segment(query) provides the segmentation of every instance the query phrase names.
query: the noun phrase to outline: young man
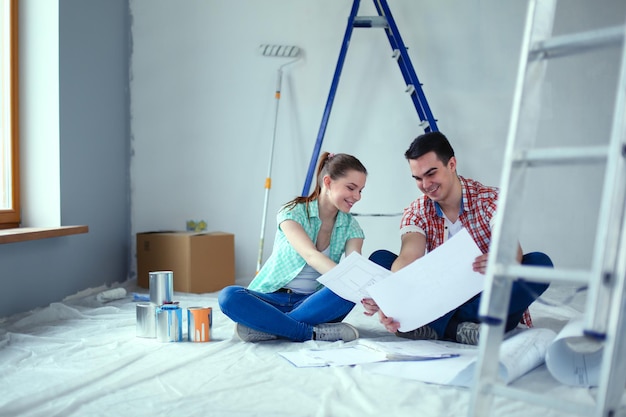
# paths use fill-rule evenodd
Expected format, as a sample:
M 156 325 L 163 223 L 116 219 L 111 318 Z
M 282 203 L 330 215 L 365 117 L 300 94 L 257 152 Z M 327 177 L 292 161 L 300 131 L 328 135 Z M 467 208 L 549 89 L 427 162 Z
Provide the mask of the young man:
M 453 149 L 445 136 L 439 132 L 430 132 L 416 137 L 405 154 L 412 176 L 423 196 L 415 200 L 404 211 L 400 226 L 401 236 L 401 247 L 399 256 L 382 249 L 369 256 L 372 261 L 392 271 L 397 271 L 433 250 L 463 228 L 467 229 L 483 254 L 474 260 L 473 270 L 484 274 L 486 270 L 491 233 L 498 195 L 498 190 L 457 174 L 457 162 Z M 399 332 L 400 323 L 385 315 L 371 299 L 362 300 L 367 316 L 378 312 L 380 320 L 387 330 L 401 337 L 413 339 L 436 339 L 449 340 L 467 344 L 477 344 L 479 334 L 478 313 L 480 298 L 479 294 L 462 305 L 429 324 L 409 332 Z M 515 281 L 513 285 L 506 327 L 506 331 L 513 330 L 520 322 L 532 327 L 528 306 L 548 288 L 547 284 Z M 523 264 L 552 267 L 552 262 L 546 254 L 536 252 L 523 255 L 522 250 L 518 246 L 518 261 Z

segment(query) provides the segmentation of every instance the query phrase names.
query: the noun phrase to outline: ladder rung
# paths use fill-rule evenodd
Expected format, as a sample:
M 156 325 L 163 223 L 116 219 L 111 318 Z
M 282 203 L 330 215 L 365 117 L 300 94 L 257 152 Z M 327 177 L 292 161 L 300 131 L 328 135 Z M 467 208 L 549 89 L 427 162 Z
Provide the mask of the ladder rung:
M 538 148 L 521 150 L 517 150 L 513 158 L 513 163 L 527 163 L 531 165 L 543 165 L 559 163 L 563 164 L 570 163 L 587 163 L 602 162 L 606 160 L 610 149 L 606 146 L 586 146 L 588 147 L 548 148 Z
M 552 38 L 537 42 L 531 47 L 529 54 L 529 60 L 545 59 L 559 57 L 574 54 L 581 51 L 622 44 L 624 37 L 624 26 L 615 26 L 602 29 L 572 34 L 557 36 Z
M 559 409 L 570 414 L 575 414 L 585 416 L 592 415 L 594 408 L 593 406 L 575 401 L 555 401 L 553 397 L 549 395 L 533 393 L 525 390 L 504 385 L 500 383 L 491 386 L 491 392 L 499 396 L 515 400 L 527 402 L 553 409 Z
M 497 264 L 495 267 L 495 275 L 506 277 L 512 279 L 522 278 L 528 281 L 543 282 L 549 282 L 560 281 L 570 283 L 576 283 L 587 284 L 590 280 L 592 273 L 588 270 L 578 270 L 559 268 L 550 268 L 515 264 L 509 265 Z
M 353 27 L 380 27 L 385 28 L 389 25 L 385 16 L 356 16 L 354 20 Z

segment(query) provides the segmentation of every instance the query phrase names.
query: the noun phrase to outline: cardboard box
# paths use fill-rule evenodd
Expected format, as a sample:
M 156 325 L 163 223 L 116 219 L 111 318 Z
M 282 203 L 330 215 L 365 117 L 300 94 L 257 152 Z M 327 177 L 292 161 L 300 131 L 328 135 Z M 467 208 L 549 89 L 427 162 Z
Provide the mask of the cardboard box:
M 173 271 L 174 291 L 194 293 L 204 293 L 218 291 L 226 286 L 235 284 L 234 235 L 222 232 L 199 233 L 193 232 L 147 232 L 137 234 L 137 282 L 140 287 L 149 288 L 149 272 L 168 270 Z

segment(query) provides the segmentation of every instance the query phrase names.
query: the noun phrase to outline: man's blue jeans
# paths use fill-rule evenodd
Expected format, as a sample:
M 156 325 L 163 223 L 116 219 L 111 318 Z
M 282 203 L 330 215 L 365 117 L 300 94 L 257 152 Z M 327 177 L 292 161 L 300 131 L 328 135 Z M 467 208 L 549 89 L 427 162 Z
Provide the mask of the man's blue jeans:
M 218 301 L 222 312 L 234 321 L 256 330 L 276 335 L 280 337 L 296 341 L 304 341 L 312 339 L 314 326 L 322 323 L 339 322 L 351 311 L 355 304 L 340 297 L 327 288 L 323 288 L 312 294 L 301 294 L 289 292 L 260 293 L 241 286 L 230 286 L 223 289 L 218 296 Z
M 517 326 L 529 305 L 533 302 L 548 288 L 549 284 L 527 282 L 522 280 L 513 281 L 505 332 L 511 330 Z M 440 339 L 455 340 L 456 328 L 459 323 L 466 322 L 480 323 L 478 315 L 481 296 L 480 293 L 456 309 L 428 324 L 437 334 Z M 553 267 L 552 261 L 546 254 L 539 252 L 533 252 L 524 255 L 521 264 L 526 265 Z M 369 259 L 389 270 L 398 255 L 386 250 L 378 250 L 371 254 Z

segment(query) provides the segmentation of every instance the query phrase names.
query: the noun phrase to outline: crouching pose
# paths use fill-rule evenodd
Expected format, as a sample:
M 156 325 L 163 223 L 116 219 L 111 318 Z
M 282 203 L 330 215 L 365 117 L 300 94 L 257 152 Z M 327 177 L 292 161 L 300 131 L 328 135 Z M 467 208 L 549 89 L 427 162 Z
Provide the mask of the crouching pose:
M 321 155 L 317 170 L 317 185 L 309 197 L 297 197 L 282 207 L 277 214 L 277 229 L 272 253 L 248 287 L 228 286 L 220 292 L 218 299 L 222 312 L 237 323 L 235 331 L 240 339 L 247 342 L 257 342 L 281 338 L 296 341 L 316 340 L 331 341 L 343 340 L 350 341 L 359 337 L 357 329 L 342 321 L 355 304 L 340 297 L 315 280 L 336 265 L 344 253 L 361 252 L 364 236 L 362 229 L 349 212 L 354 204 L 359 201 L 366 181 L 367 171 L 357 158 L 346 154 L 330 154 L 326 152 Z
M 439 132 L 430 132 L 416 137 L 405 154 L 413 177 L 423 195 L 405 209 L 400 228 L 401 236 L 401 246 L 399 256 L 382 249 L 369 256 L 372 261 L 392 271 L 397 271 L 439 246 L 461 229 L 465 227 L 483 253 L 473 262 L 473 270 L 484 274 L 486 270 L 493 217 L 495 213 L 498 194 L 498 188 L 486 186 L 474 180 L 457 175 L 457 163 L 453 149 L 445 136 Z M 368 316 L 378 312 L 380 321 L 387 330 L 401 337 L 412 339 L 444 339 L 466 344 L 477 344 L 479 337 L 479 309 L 481 293 L 431 323 L 409 332 L 399 332 L 400 323 L 385 315 L 372 299 L 361 300 Z M 526 282 L 520 280 L 513 282 L 506 327 L 506 331 L 514 329 L 520 322 L 532 327 L 528 307 L 548 288 L 547 284 Z M 540 251 L 524 254 L 519 246 L 517 261 L 522 264 L 546 267 L 553 267 L 550 258 Z

